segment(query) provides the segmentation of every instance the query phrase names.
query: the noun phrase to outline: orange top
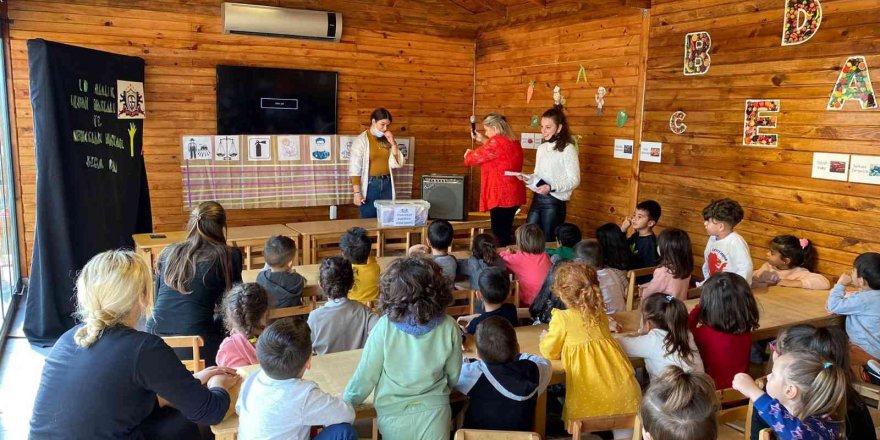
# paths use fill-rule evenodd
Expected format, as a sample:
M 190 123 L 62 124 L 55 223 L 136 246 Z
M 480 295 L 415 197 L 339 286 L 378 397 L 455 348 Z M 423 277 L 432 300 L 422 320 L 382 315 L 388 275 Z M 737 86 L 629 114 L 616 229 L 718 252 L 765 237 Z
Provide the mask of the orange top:
M 371 133 L 367 133 L 367 137 L 369 146 L 369 176 L 375 176 L 390 175 L 390 169 L 388 163 L 389 149 L 380 144 L 378 138 Z M 353 186 L 361 187 L 361 176 L 351 176 Z

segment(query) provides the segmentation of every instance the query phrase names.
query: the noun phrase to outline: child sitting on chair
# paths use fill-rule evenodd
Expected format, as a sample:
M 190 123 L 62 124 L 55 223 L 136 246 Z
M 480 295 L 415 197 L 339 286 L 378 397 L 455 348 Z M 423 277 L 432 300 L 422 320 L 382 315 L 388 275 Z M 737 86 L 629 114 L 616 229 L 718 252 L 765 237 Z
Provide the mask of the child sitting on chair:
M 244 439 L 263 438 L 278 438 L 307 440 L 312 426 L 325 426 L 315 440 L 334 439 L 357 440 L 357 435 L 351 424 L 355 418 L 354 408 L 342 399 L 322 391 L 314 382 L 302 379 L 303 375 L 311 366 L 312 347 L 309 326 L 301 320 L 287 318 L 276 321 L 265 329 L 257 344 L 257 355 L 261 370 L 253 373 L 242 384 L 236 408 L 239 418 L 238 438 Z
M 450 288 L 454 288 L 458 267 L 457 259 L 453 256 L 448 254 L 448 249 L 452 244 L 454 236 L 454 230 L 449 222 L 445 220 L 434 220 L 428 228 L 428 240 L 430 247 L 422 244 L 412 246 L 408 251 L 408 255 L 413 256 L 421 254 L 426 255 L 430 255 L 434 261 L 442 270 L 444 276 L 449 284 Z
M 369 308 L 359 302 L 350 300 L 347 296 L 353 283 L 353 274 L 352 265 L 342 257 L 334 256 L 323 259 L 320 265 L 319 279 L 321 288 L 328 300 L 324 305 L 310 313 L 307 321 L 312 331 L 312 339 L 314 352 L 320 355 L 363 348 L 370 331 L 378 320 L 378 316 Z
M 480 360 L 469 359 L 463 366 L 456 390 L 468 396 L 470 401 L 464 420 L 463 428 L 476 429 L 512 431 L 533 431 L 535 407 L 538 396 L 546 389 L 551 377 L 551 366 L 549 361 L 539 356 L 520 353 L 515 330 L 507 320 L 498 316 L 492 316 L 484 320 L 476 331 L 476 346 Z
M 378 282 L 381 269 L 375 258 L 371 256 L 372 244 L 365 229 L 358 227 L 352 227 L 340 238 L 340 245 L 343 256 L 350 262 L 354 275 L 354 282 L 348 294 L 348 299 L 365 304 L 375 301 L 378 296 Z
M 506 271 L 495 267 L 482 271 L 477 282 L 478 286 L 476 293 L 477 298 L 483 301 L 485 311 L 472 319 L 467 326 L 466 330 L 468 334 L 474 335 L 477 331 L 479 325 L 485 320 L 494 316 L 499 316 L 510 322 L 514 326 L 518 325 L 518 320 L 516 307 L 512 304 L 506 302 L 510 294 L 510 282 L 509 277 Z
M 266 326 L 268 307 L 268 296 L 266 290 L 257 283 L 236 284 L 223 300 L 222 307 L 224 324 L 230 335 L 221 342 L 216 358 L 218 366 L 233 368 L 256 364 L 257 360 L 255 346 L 258 337 Z
M 270 298 L 270 308 L 278 308 L 293 307 L 302 305 L 302 297 L 306 279 L 292 269 L 294 257 L 296 253 L 296 244 L 291 238 L 284 236 L 273 236 L 268 239 L 264 247 L 263 254 L 268 268 L 263 269 L 257 276 L 256 282 L 265 288 Z

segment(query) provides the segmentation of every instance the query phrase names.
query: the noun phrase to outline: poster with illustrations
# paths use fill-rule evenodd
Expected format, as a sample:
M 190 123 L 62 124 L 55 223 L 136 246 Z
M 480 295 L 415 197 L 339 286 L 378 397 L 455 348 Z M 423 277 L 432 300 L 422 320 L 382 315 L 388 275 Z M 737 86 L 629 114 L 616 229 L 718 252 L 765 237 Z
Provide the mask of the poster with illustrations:
M 215 155 L 215 159 L 219 161 L 235 161 L 240 160 L 240 136 L 230 136 L 214 136 Z
M 344 161 L 348 161 L 350 158 L 352 145 L 355 140 L 358 136 L 339 135 L 339 160 Z
M 849 181 L 853 182 L 880 185 L 880 156 L 874 156 L 852 155 L 850 164 Z
M 183 136 L 182 139 L 183 156 L 185 160 L 211 160 L 213 156 L 213 141 L 212 136 Z
M 143 82 L 135 82 L 131 81 L 117 80 L 117 119 L 145 119 L 145 105 L 144 86 Z
M 332 144 L 330 136 L 309 136 L 309 143 L 310 159 L 313 161 L 331 161 L 331 150 Z
M 846 154 L 828 153 L 813 153 L 812 178 L 841 181 L 847 181 L 849 168 L 850 155 Z
M 301 160 L 300 137 L 295 135 L 280 135 L 276 137 L 278 150 L 277 161 L 297 161 Z
M 271 160 L 272 141 L 271 136 L 247 136 L 248 148 L 248 160 L 255 161 L 267 161 Z

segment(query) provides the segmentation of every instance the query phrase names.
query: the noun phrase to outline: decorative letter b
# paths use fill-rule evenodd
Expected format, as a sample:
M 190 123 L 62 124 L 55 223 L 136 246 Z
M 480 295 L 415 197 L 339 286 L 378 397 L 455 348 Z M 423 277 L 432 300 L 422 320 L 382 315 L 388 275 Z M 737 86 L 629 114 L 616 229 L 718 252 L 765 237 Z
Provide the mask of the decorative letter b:
M 702 31 L 701 32 L 689 33 L 685 35 L 684 62 L 683 70 L 685 75 L 701 75 L 708 72 L 711 62 L 711 57 L 709 53 L 711 46 L 711 39 L 708 32 Z

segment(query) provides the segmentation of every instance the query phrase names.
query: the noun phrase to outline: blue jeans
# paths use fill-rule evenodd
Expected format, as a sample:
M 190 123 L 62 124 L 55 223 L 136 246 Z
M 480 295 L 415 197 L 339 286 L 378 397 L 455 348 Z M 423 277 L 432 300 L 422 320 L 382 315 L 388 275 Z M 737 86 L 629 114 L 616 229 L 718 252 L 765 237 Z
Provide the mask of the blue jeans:
M 341 423 L 333 425 L 327 426 L 312 440 L 358 440 L 358 436 L 356 431 L 350 423 Z
M 383 176 L 370 176 L 369 178 L 365 202 L 359 208 L 361 218 L 377 218 L 377 211 L 373 203 L 377 200 L 392 200 L 393 194 L 390 175 Z

